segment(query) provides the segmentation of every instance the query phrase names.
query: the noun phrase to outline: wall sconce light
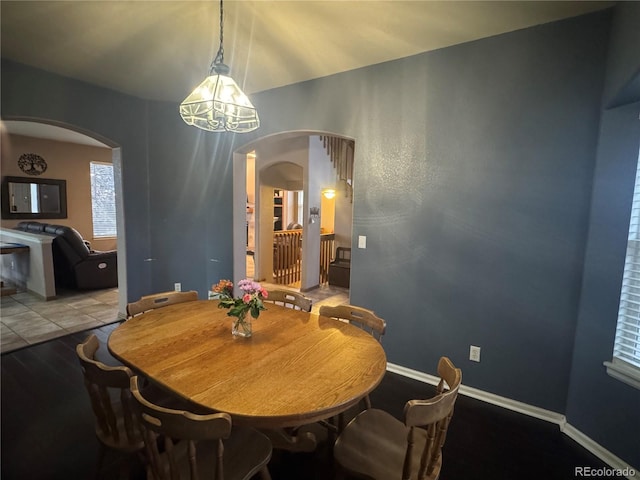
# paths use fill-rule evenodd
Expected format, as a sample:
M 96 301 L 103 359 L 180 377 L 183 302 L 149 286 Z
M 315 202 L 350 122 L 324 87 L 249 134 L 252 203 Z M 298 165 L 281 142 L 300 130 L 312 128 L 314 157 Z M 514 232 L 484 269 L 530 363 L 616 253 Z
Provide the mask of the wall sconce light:
M 322 191 L 323 196 L 327 199 L 332 199 L 334 198 L 336 193 L 334 189 L 326 189 Z
M 309 223 L 313 224 L 314 223 L 319 219 L 319 207 L 310 207 L 309 212 L 310 217 L 309 218 Z

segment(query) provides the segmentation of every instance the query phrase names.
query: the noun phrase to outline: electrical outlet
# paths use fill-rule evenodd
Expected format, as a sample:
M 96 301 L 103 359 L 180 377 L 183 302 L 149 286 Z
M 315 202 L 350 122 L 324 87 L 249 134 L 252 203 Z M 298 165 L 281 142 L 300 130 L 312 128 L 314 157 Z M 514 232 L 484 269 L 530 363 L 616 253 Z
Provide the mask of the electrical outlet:
M 181 283 L 175 283 L 174 286 L 174 290 L 178 292 L 182 291 L 181 290 Z
M 469 360 L 476 362 L 480 362 L 480 352 L 481 350 L 479 346 L 470 345 L 469 358 Z

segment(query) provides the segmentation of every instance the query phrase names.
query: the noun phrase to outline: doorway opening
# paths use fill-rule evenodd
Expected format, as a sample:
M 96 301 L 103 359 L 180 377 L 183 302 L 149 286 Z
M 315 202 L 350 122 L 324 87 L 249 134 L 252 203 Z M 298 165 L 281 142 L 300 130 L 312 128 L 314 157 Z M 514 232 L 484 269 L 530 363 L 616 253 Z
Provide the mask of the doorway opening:
M 350 248 L 352 232 L 352 184 L 354 141 L 340 137 L 328 137 L 319 132 L 289 132 L 259 139 L 237 150 L 234 154 L 234 233 L 239 241 L 234 241 L 234 280 L 248 277 L 263 282 L 281 285 L 307 292 L 329 284 L 329 265 L 336 257 L 337 247 Z
M 115 199 L 116 224 L 110 227 L 112 233 L 115 226 L 116 235 L 94 235 L 92 212 L 80 218 L 76 218 L 74 222 L 80 222 L 86 220 L 87 225 L 83 225 L 82 229 L 85 238 L 91 238 L 91 248 L 98 250 L 117 250 L 118 280 L 118 312 L 121 317 L 125 316 L 127 299 L 126 264 L 126 243 L 123 214 L 122 193 L 122 166 L 121 149 L 118 144 L 96 133 L 79 128 L 72 125 L 51 120 L 20 117 L 8 117 L 3 119 L 3 132 L 12 135 L 44 141 L 49 140 L 62 142 L 71 145 L 78 145 L 95 147 L 106 150 L 107 156 L 103 163 L 109 163 L 113 169 L 113 184 Z M 88 191 L 91 180 L 88 173 L 86 180 Z M 91 211 L 91 198 L 87 203 Z M 78 229 L 78 223 L 74 223 L 73 227 Z M 66 224 L 69 220 L 59 222 Z M 89 168 L 87 163 L 87 173 Z

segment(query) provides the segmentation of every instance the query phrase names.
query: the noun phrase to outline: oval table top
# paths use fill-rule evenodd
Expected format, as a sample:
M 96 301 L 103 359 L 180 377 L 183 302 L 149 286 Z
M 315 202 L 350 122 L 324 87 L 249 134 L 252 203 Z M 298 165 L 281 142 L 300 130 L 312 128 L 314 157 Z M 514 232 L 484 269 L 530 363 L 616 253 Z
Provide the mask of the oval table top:
M 229 413 L 235 423 L 262 428 L 294 427 L 331 417 L 346 410 L 370 392 L 382 381 L 386 368 L 386 355 L 380 343 L 367 333 L 345 322 L 271 304 L 260 315 L 258 319 L 253 319 L 253 337 L 237 338 L 231 335 L 232 317 L 213 300 L 201 300 L 158 308 L 126 321 L 112 332 L 108 342 L 109 351 L 123 363 L 179 396 L 207 409 Z

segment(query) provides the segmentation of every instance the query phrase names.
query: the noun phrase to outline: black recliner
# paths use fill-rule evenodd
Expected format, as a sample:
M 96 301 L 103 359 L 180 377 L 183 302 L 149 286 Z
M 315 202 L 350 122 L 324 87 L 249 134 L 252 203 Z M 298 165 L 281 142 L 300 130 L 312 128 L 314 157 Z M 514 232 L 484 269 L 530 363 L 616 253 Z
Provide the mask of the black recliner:
M 78 231 L 71 227 L 62 225 L 46 224 L 38 222 L 20 222 L 16 228 L 27 232 L 51 235 L 55 237 L 52 244 L 54 267 L 56 286 L 81 289 L 97 289 L 117 287 L 118 282 L 117 267 L 117 251 L 94 251 L 90 249 Z

